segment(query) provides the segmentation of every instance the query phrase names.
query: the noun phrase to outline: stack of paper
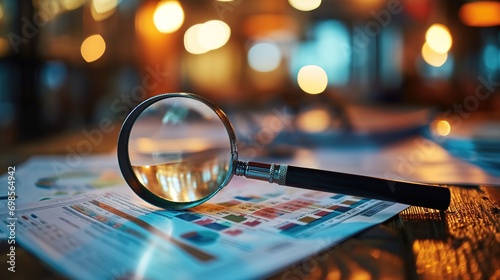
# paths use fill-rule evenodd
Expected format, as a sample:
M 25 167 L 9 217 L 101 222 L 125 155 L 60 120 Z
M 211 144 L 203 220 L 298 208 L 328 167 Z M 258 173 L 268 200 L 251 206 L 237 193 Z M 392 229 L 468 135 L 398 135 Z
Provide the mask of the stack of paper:
M 241 178 L 236 178 L 223 190 L 208 202 L 189 211 L 167 211 L 148 204 L 136 196 L 121 178 L 113 157 L 87 158 L 71 167 L 64 158 L 36 158 L 16 170 L 17 207 L 13 216 L 8 212 L 2 212 L 0 216 L 3 223 L 15 223 L 16 246 L 20 244 L 52 267 L 60 274 L 74 279 L 135 277 L 151 279 L 245 279 L 269 276 L 304 258 L 315 254 L 365 229 L 389 218 L 404 209 L 404 205 L 337 194 L 317 192 L 273 185 Z M 10 234 L 3 226 L 4 238 Z M 53 169 L 64 165 L 69 169 Z

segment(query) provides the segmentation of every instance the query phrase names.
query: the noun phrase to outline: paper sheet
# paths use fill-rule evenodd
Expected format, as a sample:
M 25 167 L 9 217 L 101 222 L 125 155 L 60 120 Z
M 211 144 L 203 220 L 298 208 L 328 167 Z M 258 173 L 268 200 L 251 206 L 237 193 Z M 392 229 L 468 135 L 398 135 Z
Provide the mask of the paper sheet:
M 121 175 L 118 165 L 116 156 L 112 155 L 102 155 L 98 156 L 87 157 L 51 156 L 34 156 L 22 164 L 15 167 L 16 204 L 21 204 L 80 194 L 90 190 L 113 187 L 126 184 Z M 0 175 L 0 182 L 7 182 L 8 173 Z M 0 209 L 4 209 L 6 201 L 0 201 L 2 207 Z M 4 192 L 1 196 L 7 195 Z
M 252 279 L 268 276 L 304 258 L 315 254 L 369 227 L 386 220 L 404 209 L 404 205 L 337 194 L 317 192 L 273 185 L 242 178 L 235 178 L 228 186 L 208 202 L 189 211 L 166 211 L 146 203 L 136 196 L 124 183 L 116 187 L 97 190 L 88 190 L 79 195 L 62 197 L 34 203 L 15 211 L 16 241 L 53 267 L 57 271 L 67 277 L 76 279 L 105 278 L 185 279 Z M 8 213 L 1 213 L 0 218 L 5 223 L 13 222 Z

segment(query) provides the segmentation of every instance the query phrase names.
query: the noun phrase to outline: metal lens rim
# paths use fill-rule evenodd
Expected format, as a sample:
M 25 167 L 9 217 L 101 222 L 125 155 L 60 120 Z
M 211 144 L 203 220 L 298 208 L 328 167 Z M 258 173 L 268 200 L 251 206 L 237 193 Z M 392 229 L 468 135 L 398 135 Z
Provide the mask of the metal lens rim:
M 233 175 L 238 158 L 236 139 L 234 130 L 225 113 L 218 107 L 208 100 L 200 96 L 190 93 L 167 93 L 154 96 L 142 102 L 132 110 L 126 118 L 121 128 L 118 139 L 117 150 L 118 161 L 121 172 L 125 180 L 133 191 L 140 197 L 149 203 L 162 208 L 176 210 L 180 210 L 190 208 L 198 205 L 208 200 L 229 183 Z M 190 202 L 175 202 L 167 200 L 156 195 L 143 186 L 137 177 L 136 177 L 131 165 L 128 150 L 130 133 L 136 120 L 144 110 L 153 104 L 167 98 L 189 98 L 203 103 L 215 112 L 224 125 L 229 137 L 231 152 L 231 159 L 229 165 L 229 171 L 222 183 L 213 193 L 206 197 L 196 201 Z

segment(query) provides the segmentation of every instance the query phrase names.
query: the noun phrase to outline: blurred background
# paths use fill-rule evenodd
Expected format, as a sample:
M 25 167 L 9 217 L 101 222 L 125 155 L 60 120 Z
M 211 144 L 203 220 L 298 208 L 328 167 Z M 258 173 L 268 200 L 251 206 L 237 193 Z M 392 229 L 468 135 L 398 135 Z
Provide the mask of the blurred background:
M 277 112 L 274 119 L 291 115 L 298 126 L 309 132 L 319 132 L 333 128 L 351 129 L 356 117 L 369 122 L 372 116 L 387 111 L 379 108 L 425 108 L 442 114 L 436 128 L 441 135 L 446 135 L 453 126 L 473 115 L 494 116 L 500 109 L 500 1 L 366 0 L 188 0 L 184 1 L 130 0 L 0 0 L 0 144 L 4 147 L 71 129 L 75 130 L 112 121 L 121 122 L 133 107 L 148 97 L 167 92 L 193 92 L 211 99 L 230 113 L 252 111 Z M 405 114 L 404 122 L 425 118 L 420 115 Z M 388 116 L 377 122 L 383 126 L 391 126 Z M 353 107 L 360 109 L 352 113 L 349 109 Z M 273 126 L 282 130 L 282 123 Z

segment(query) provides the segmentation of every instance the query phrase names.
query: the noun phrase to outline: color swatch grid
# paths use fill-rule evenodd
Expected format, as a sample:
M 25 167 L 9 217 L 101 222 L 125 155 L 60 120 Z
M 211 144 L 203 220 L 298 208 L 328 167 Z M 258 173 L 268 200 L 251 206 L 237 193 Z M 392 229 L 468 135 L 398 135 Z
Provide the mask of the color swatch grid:
M 376 213 L 394 204 L 390 203 L 380 204 L 380 201 L 351 196 L 310 191 L 299 191 L 295 193 L 293 191 L 286 193 L 272 193 L 259 196 L 235 196 L 229 200 L 218 203 L 207 203 L 197 207 L 191 212 L 181 212 L 175 217 L 224 234 L 235 236 L 243 233 L 248 230 L 263 230 L 292 237 L 298 237 L 307 236 L 315 232 L 317 228 L 329 227 L 339 223 L 355 214 L 358 214 L 369 209 L 373 206 L 377 206 Z

